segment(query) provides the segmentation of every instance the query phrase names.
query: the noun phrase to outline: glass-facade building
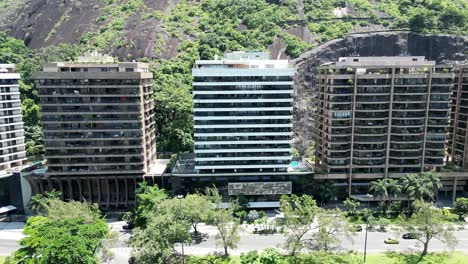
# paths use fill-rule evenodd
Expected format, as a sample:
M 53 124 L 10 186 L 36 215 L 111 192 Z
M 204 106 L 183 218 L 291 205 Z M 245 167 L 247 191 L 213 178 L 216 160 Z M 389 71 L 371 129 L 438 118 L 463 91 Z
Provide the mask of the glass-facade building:
M 237 52 L 229 53 L 222 59 L 196 61 L 193 71 L 193 84 L 195 139 L 195 152 L 194 167 L 196 173 L 205 175 L 230 173 L 239 174 L 269 174 L 286 173 L 292 158 L 291 153 L 293 97 L 293 79 L 294 71 L 287 60 L 270 60 L 267 53 L 256 52 L 252 53 Z
M 8 173 L 8 170 L 21 165 L 26 158 L 23 124 L 21 110 L 21 104 L 19 86 L 20 74 L 15 72 L 15 66 L 11 64 L 0 64 L 0 176 Z
M 368 179 L 422 172 L 428 170 L 439 170 L 444 164 L 445 146 L 448 136 L 448 127 L 453 76 L 452 66 L 437 66 L 434 61 L 426 61 L 424 57 L 346 57 L 318 68 L 317 82 L 318 94 L 316 113 L 317 123 L 315 132 L 316 150 L 316 165 L 329 175 L 344 174 L 351 179 Z

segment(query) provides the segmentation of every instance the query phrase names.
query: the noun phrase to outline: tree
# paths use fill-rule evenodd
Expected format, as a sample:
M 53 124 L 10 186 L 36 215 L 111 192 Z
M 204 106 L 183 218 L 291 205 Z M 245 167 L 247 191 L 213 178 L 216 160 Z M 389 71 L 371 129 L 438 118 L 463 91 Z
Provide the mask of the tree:
M 468 213 L 468 198 L 459 197 L 461 198 L 457 198 L 455 204 L 454 202 L 454 207 L 455 211 L 459 216 L 459 220 L 463 222 L 464 218 Z
M 423 244 L 423 250 L 420 257 L 421 260 L 428 252 L 429 243 L 434 239 L 440 240 L 450 248 L 454 248 L 457 244 L 457 240 L 449 230 L 451 229 L 449 224 L 445 224 L 443 220 L 444 218 L 442 211 L 434 206 L 432 203 L 428 203 L 421 200 L 415 201 L 415 211 L 410 218 L 402 218 L 402 228 L 408 232 L 413 234 L 416 240 Z
M 190 222 L 193 228 L 195 233 L 198 233 L 197 227 L 198 223 L 202 222 L 207 217 L 206 214 L 212 209 L 212 205 L 209 200 L 205 197 L 199 194 L 188 194 L 182 201 L 182 213 L 185 219 Z
M 149 217 L 145 228 L 137 228 L 134 230 L 134 234 L 130 241 L 130 245 L 133 247 L 132 255 L 135 256 L 137 263 L 147 264 L 151 264 L 155 263 L 160 264 L 169 263 L 173 263 L 175 248 L 175 244 L 178 242 L 186 242 L 190 240 L 190 236 L 189 232 L 190 228 L 190 223 L 187 221 L 181 221 L 177 218 L 175 213 L 161 212 L 157 210 L 154 214 Z
M 419 175 L 422 179 L 425 185 L 426 185 L 432 190 L 432 194 L 430 197 L 430 199 L 434 200 L 437 196 L 439 188 L 440 190 L 443 186 L 443 185 L 441 181 L 441 177 L 439 173 L 436 173 L 431 171 L 429 172 L 424 172 Z
M 240 223 L 239 219 L 233 216 L 234 214 L 233 208 L 236 205 L 232 205 L 231 208 L 224 208 L 222 205 L 222 199 L 217 189 L 215 188 L 206 188 L 206 194 L 207 198 L 213 203 L 212 206 L 213 209 L 208 211 L 207 220 L 209 224 L 215 226 L 218 232 L 216 236 L 218 243 L 222 245 L 224 249 L 225 256 L 228 256 L 228 248 L 236 248 L 240 240 L 240 234 L 239 236 L 240 227 Z
M 284 227 L 284 232 L 287 236 L 286 244 L 285 245 L 286 249 L 290 250 L 290 255 L 293 256 L 304 248 L 307 241 L 306 236 L 307 233 L 312 230 L 312 224 L 317 213 L 318 209 L 315 200 L 313 200 L 311 196 L 305 195 L 299 197 L 295 195 L 288 196 L 282 195 L 280 202 L 280 209 L 284 216 L 284 220 L 282 224 Z
M 37 216 L 29 218 L 24 229 L 26 237 L 20 241 L 21 248 L 14 255 L 13 260 L 19 264 L 35 263 L 40 264 L 53 263 L 74 264 L 93 264 L 98 262 L 97 254 L 103 246 L 102 241 L 109 233 L 107 225 L 97 209 L 97 206 L 77 202 L 69 203 L 63 202 L 57 199 L 51 199 L 43 210 L 44 216 Z
M 168 197 L 164 189 L 159 189 L 158 185 L 150 186 L 145 182 L 141 182 L 137 190 L 136 199 L 136 206 L 133 212 L 131 219 L 134 225 L 138 227 L 144 227 L 146 224 L 149 217 L 153 214 L 155 206 L 160 203 Z
M 387 201 L 390 195 L 397 196 L 400 192 L 401 194 L 401 186 L 398 181 L 393 179 L 386 178 L 384 179 L 380 179 L 376 181 L 373 181 L 369 184 L 371 184 L 370 190 L 375 196 L 379 196 L 380 197 L 381 201 Z
M 331 247 L 338 244 L 341 240 L 337 237 L 337 233 L 343 233 L 347 239 L 352 241 L 352 237 L 353 233 L 352 228 L 345 215 L 339 209 L 331 210 L 319 209 L 317 215 L 317 222 L 318 230 L 312 236 L 312 241 L 314 241 L 315 248 L 319 250 L 329 251 Z
M 418 174 L 409 174 L 405 176 L 401 179 L 402 190 L 409 200 L 419 200 L 421 199 L 426 200 L 434 200 L 435 196 L 439 190 L 442 186 L 440 179 L 440 175 L 435 173 L 429 172 Z
M 61 193 L 57 191 L 53 190 L 52 191 L 43 193 L 41 194 L 37 194 L 31 197 L 28 206 L 30 210 L 37 214 L 43 214 L 45 209 L 48 204 L 49 204 L 51 200 L 55 199 L 59 199 L 61 197 Z
M 322 206 L 326 204 L 332 200 L 335 197 L 336 193 L 336 189 L 333 183 L 329 181 L 324 181 L 326 182 L 314 182 L 312 183 L 310 193 L 320 206 Z
M 452 27 L 458 27 L 462 28 L 466 25 L 468 16 L 468 13 L 464 10 L 453 5 L 448 5 L 442 12 L 440 16 L 440 18 L 441 28 L 445 29 L 449 29 Z
M 218 232 L 216 236 L 218 243 L 222 245 L 224 249 L 224 255 L 228 257 L 228 248 L 236 248 L 240 240 L 240 236 L 239 234 L 240 228 L 240 224 L 239 219 L 232 216 L 233 212 L 229 209 L 216 209 L 211 211 L 208 217 L 208 224 L 215 226 Z
M 429 31 L 435 29 L 436 21 L 434 13 L 430 10 L 424 7 L 417 7 L 419 8 L 414 8 L 410 9 L 409 18 L 409 26 L 412 31 L 420 32 L 425 31 Z
M 343 204 L 345 208 L 348 213 L 348 215 L 350 215 L 354 216 L 357 212 L 357 208 L 360 206 L 360 202 L 353 199 L 351 199 L 347 198 L 343 203 Z

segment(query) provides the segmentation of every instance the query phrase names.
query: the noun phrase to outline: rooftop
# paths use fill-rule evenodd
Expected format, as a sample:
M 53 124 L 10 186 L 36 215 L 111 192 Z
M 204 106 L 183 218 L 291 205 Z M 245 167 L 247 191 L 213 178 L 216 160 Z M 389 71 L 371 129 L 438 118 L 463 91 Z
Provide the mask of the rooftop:
M 427 66 L 435 66 L 436 62 L 434 61 L 427 61 L 424 56 L 383 56 L 381 57 L 343 57 L 339 58 L 337 62 L 333 62 L 324 64 L 321 66 L 327 66 L 331 65 L 340 67 L 373 66 Z
M 15 71 L 15 65 L 13 64 L 0 64 L 0 74 L 5 73 L 14 73 Z
M 172 169 L 172 174 L 175 176 L 216 176 L 221 174 L 227 176 L 250 175 L 250 174 L 258 176 L 259 172 L 250 172 L 240 173 L 242 172 L 224 173 L 202 174 L 195 170 L 195 155 L 192 153 L 179 155 L 179 158 L 174 165 Z M 298 160 L 293 160 L 288 166 L 286 174 L 309 174 L 313 172 L 313 168 L 311 164 L 307 161 L 303 162 Z M 285 174 L 285 172 L 264 172 L 261 174 Z
M 223 68 L 246 69 L 281 69 L 290 68 L 289 61 L 287 60 L 271 60 L 269 54 L 265 52 L 248 52 L 238 51 L 236 52 L 228 53 L 221 59 L 215 56 L 214 60 L 197 60 L 194 67 L 200 69 L 200 68 L 207 69 L 205 68 L 216 69 Z

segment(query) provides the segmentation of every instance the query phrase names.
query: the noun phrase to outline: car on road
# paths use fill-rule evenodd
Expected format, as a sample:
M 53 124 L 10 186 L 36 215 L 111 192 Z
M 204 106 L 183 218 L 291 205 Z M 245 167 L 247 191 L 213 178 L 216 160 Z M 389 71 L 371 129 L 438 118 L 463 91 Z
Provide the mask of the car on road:
M 386 238 L 388 239 L 384 240 L 384 243 L 387 244 L 399 244 L 399 240 L 395 238 Z
M 414 234 L 412 233 L 406 233 L 402 235 L 402 238 L 405 239 L 414 239 L 416 238 Z

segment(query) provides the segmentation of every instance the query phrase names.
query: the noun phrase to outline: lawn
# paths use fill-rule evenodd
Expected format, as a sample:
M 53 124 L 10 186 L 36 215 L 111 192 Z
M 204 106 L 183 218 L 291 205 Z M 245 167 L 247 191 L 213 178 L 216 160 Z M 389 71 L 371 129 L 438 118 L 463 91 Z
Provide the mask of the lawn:
M 3 264 L 6 258 L 7 257 L 1 256 L 0 257 L 0 264 Z
M 449 254 L 432 254 L 428 255 L 420 262 L 418 263 L 419 255 L 415 254 L 404 254 L 392 252 L 390 252 L 383 254 L 378 254 L 368 255 L 366 263 L 369 264 L 424 264 L 464 264 L 468 263 L 468 255 L 462 253 L 456 252 Z

